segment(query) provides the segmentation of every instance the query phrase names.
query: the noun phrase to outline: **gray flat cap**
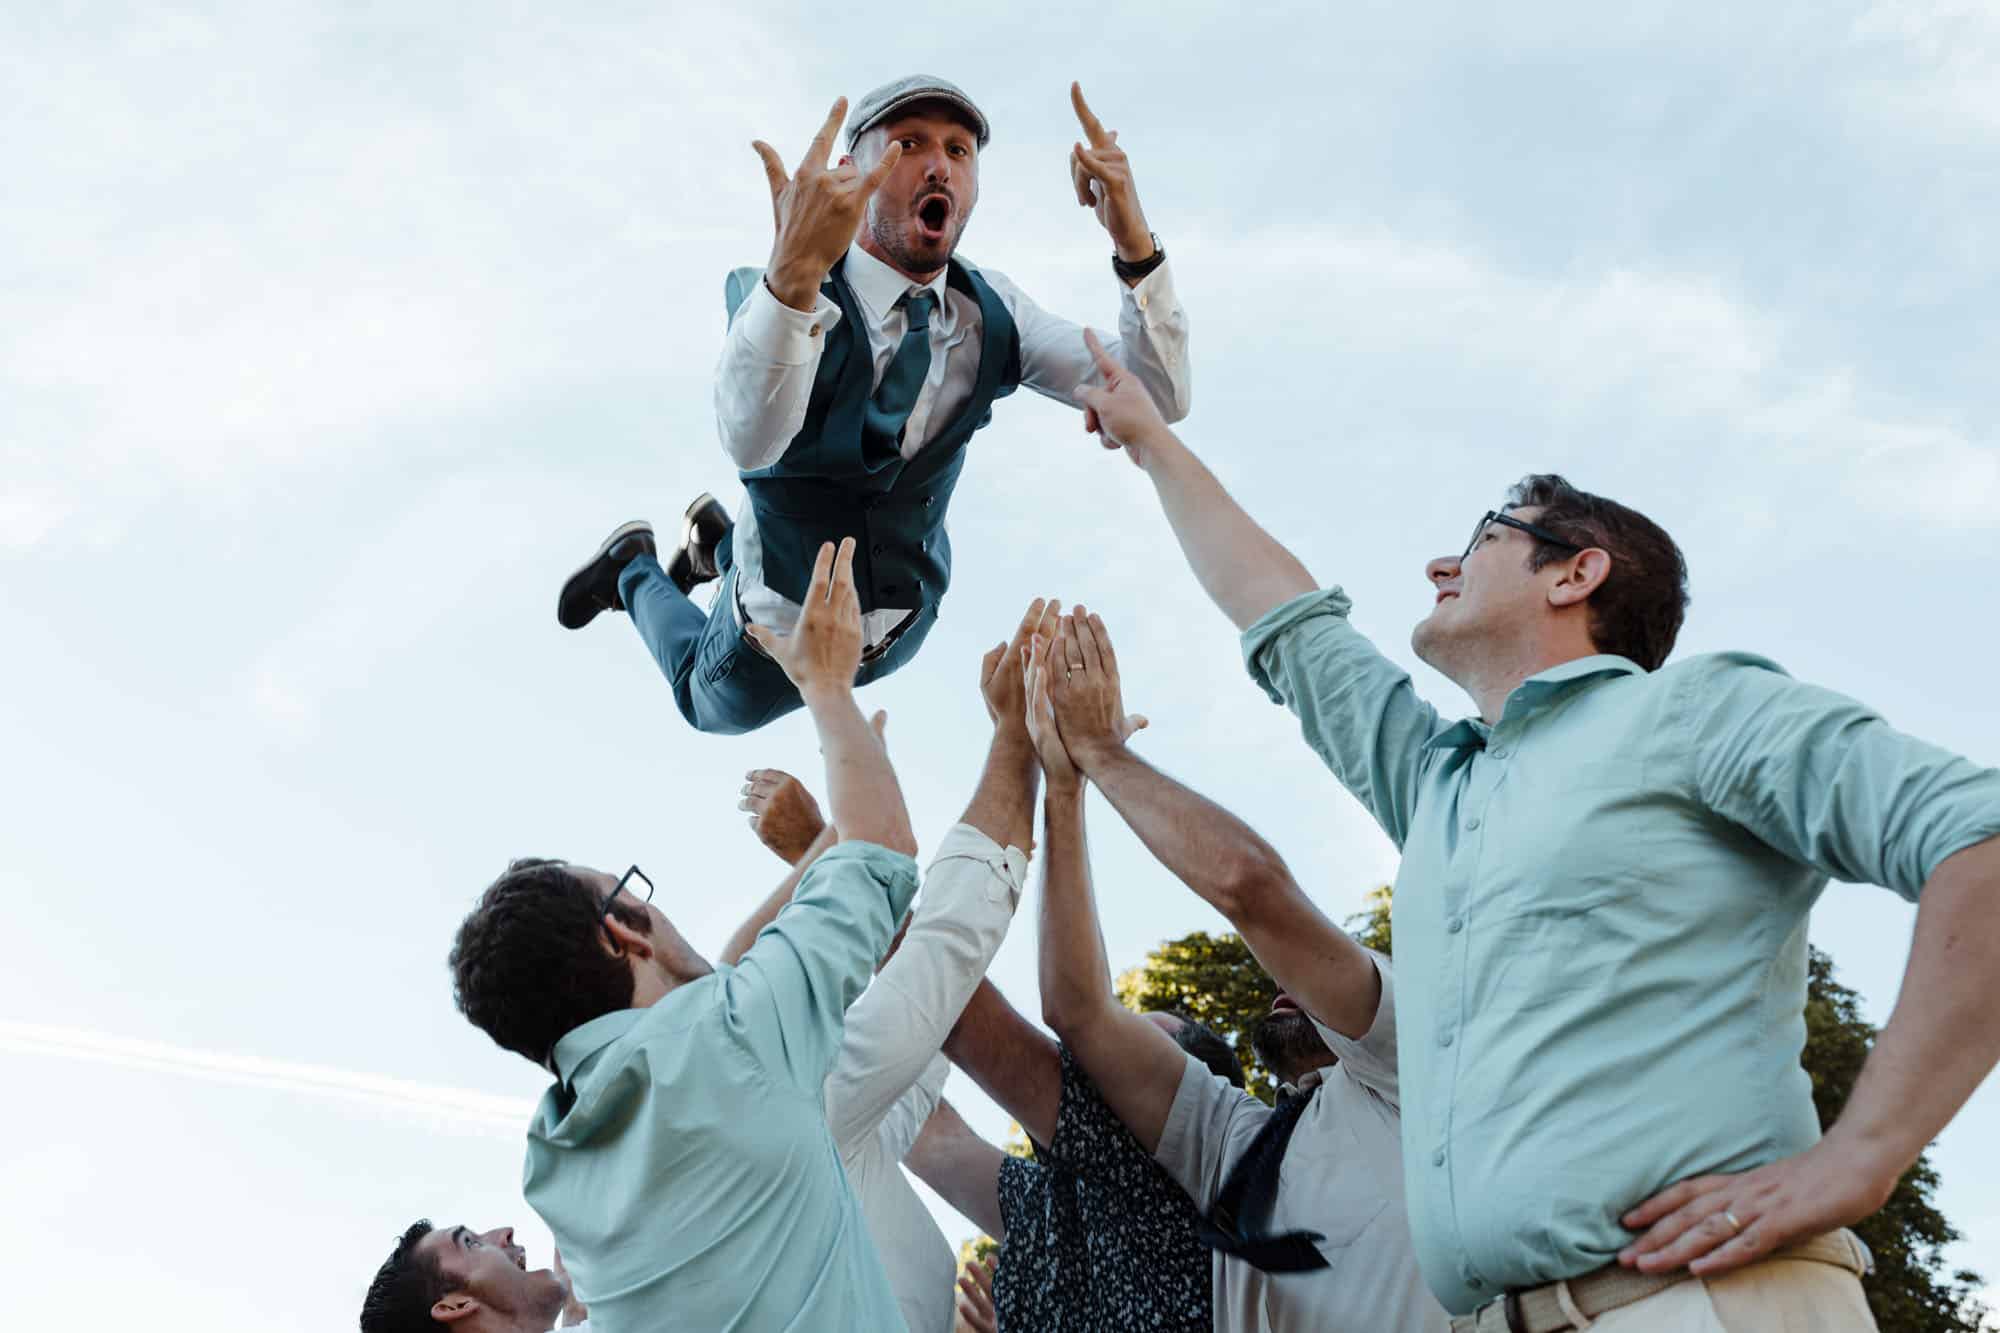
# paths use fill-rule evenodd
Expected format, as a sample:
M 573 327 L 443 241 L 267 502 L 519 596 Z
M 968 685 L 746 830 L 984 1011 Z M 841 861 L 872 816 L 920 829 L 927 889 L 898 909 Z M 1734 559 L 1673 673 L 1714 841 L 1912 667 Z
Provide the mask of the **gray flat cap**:
M 977 146 L 984 149 L 989 139 L 988 122 L 974 102 L 957 86 L 945 80 L 927 75 L 911 75 L 892 82 L 869 92 L 853 110 L 847 138 L 850 151 L 862 134 L 911 104 L 924 101 L 943 101 L 962 111 L 970 120 L 975 130 Z

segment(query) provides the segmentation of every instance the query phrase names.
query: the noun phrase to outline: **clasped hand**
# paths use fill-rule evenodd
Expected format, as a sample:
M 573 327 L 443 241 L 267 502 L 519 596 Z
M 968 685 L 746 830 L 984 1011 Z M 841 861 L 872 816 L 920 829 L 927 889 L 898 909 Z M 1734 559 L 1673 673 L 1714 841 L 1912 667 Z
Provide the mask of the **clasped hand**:
M 1120 676 L 1110 637 L 1101 619 L 1079 604 L 1070 615 L 1056 617 L 1052 636 L 1035 635 L 1027 660 L 1028 728 L 1051 785 L 1074 785 L 1100 760 L 1124 746 L 1129 737 L 1149 724 L 1145 716 L 1124 714 Z

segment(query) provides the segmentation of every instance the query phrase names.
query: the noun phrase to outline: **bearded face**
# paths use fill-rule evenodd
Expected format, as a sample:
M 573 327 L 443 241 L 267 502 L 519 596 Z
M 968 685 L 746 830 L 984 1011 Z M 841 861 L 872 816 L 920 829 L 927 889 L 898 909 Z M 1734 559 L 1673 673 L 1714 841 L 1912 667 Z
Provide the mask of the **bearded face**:
M 943 268 L 955 250 L 978 198 L 976 134 L 941 104 L 920 102 L 883 126 L 870 130 L 867 146 L 857 159 L 863 166 L 871 165 L 891 142 L 902 144 L 902 157 L 869 202 L 864 246 L 909 276 L 926 277 Z
M 1333 1063 L 1335 1058 L 1311 1020 L 1286 993 L 1280 991 L 1271 1010 L 1258 1024 L 1252 1034 L 1252 1046 L 1262 1063 L 1284 1082 L 1295 1083 L 1309 1071 Z

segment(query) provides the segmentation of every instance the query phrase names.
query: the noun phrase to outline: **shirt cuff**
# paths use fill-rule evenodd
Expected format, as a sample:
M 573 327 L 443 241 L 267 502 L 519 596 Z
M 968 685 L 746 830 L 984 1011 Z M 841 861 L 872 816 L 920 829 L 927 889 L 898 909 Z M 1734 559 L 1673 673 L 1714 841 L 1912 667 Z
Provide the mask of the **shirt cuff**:
M 971 825 L 960 823 L 952 828 L 941 841 L 926 873 L 934 874 L 946 861 L 964 859 L 977 861 L 987 866 L 1006 888 L 1009 908 L 1017 907 L 1025 881 L 1029 861 L 1026 852 L 1011 845 L 1003 849 L 993 839 Z
M 1143 324 L 1150 329 L 1180 317 L 1180 303 L 1173 283 L 1170 260 L 1163 260 L 1161 264 L 1130 287 L 1119 279 L 1124 300 L 1136 306 Z
M 822 292 L 815 294 L 815 306 L 809 311 L 795 310 L 777 299 L 765 282 L 760 280 L 743 305 L 736 322 L 749 346 L 774 364 L 790 366 L 804 365 L 818 357 L 827 332 L 837 325 L 842 316 L 838 307 Z
M 918 889 L 917 867 L 913 858 L 870 842 L 849 840 L 841 842 L 818 858 L 812 868 L 831 870 L 843 862 L 854 861 L 888 891 L 893 914 L 899 923 Z
M 1351 600 L 1339 586 L 1300 595 L 1273 609 L 1243 632 L 1240 641 L 1245 665 L 1251 677 L 1265 692 L 1271 701 L 1282 706 L 1287 702 L 1272 683 L 1272 668 L 1264 657 L 1290 631 L 1305 622 L 1324 616 L 1346 619 L 1351 608 Z

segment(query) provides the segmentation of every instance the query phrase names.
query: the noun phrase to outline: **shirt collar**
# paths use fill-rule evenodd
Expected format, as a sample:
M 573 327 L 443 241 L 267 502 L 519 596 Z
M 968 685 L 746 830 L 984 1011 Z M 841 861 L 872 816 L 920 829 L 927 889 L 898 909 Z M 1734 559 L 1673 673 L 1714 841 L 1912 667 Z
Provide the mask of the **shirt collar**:
M 624 1035 L 647 1012 L 642 1009 L 625 1009 L 604 1014 L 573 1029 L 558 1040 L 553 1052 L 554 1071 L 563 1085 L 569 1085 L 582 1065 L 592 1056 Z
M 1334 1065 L 1330 1064 L 1307 1071 L 1296 1083 L 1280 1083 L 1279 1088 L 1281 1093 L 1294 1096 L 1304 1094 L 1321 1085 L 1325 1080 L 1327 1073 Z
M 934 294 L 938 311 L 942 314 L 948 308 L 944 296 L 947 272 L 941 272 L 931 283 L 921 285 L 865 250 L 858 241 L 850 247 L 844 268 L 846 280 L 878 325 L 885 320 L 896 303 L 907 293 L 918 290 L 929 290 Z
M 1518 721 L 1542 709 L 1587 683 L 1618 676 L 1646 674 L 1644 668 L 1623 656 L 1600 654 L 1573 659 L 1526 678 L 1509 696 L 1504 707 L 1501 722 Z M 1460 720 L 1427 742 L 1425 749 L 1454 749 L 1483 748 L 1493 728 L 1477 717 Z

